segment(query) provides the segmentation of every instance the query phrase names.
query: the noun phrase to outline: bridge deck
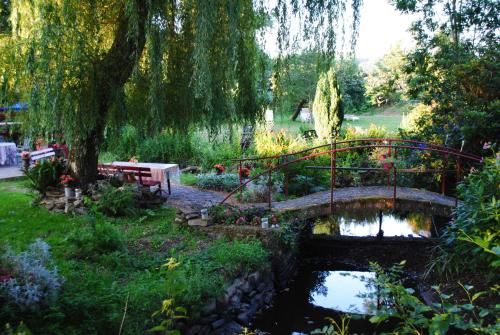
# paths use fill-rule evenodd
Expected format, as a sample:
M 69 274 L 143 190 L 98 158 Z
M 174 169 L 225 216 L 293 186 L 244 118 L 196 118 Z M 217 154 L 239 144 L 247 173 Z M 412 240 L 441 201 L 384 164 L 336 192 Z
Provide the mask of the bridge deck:
M 378 208 L 389 207 L 392 203 L 393 189 L 386 186 L 372 186 L 368 187 L 358 187 L 340 188 L 334 190 L 334 204 L 336 210 L 347 209 L 354 204 L 361 208 L 365 207 L 371 204 Z M 175 207 L 185 213 L 199 213 L 202 208 L 210 207 L 219 203 L 224 197 L 224 193 L 195 189 L 197 188 L 175 184 L 171 195 L 168 199 L 167 204 Z M 397 187 L 397 206 L 406 205 L 405 209 L 436 209 L 444 215 L 448 215 L 451 210 L 455 205 L 455 198 L 444 196 L 440 194 L 420 189 Z M 330 191 L 324 191 L 302 197 L 279 202 L 272 202 L 272 209 L 277 212 L 300 211 L 300 218 L 310 218 L 329 214 Z M 260 207 L 267 208 L 268 204 L 262 203 L 239 203 L 231 201 L 231 203 L 242 208 Z
M 335 189 L 333 197 L 335 204 L 343 203 L 347 203 L 355 201 L 382 199 L 392 200 L 393 194 L 393 189 L 386 186 L 368 186 L 366 187 L 352 187 Z M 403 187 L 397 187 L 397 202 L 402 200 L 431 205 L 435 205 L 445 207 L 455 207 L 455 198 L 449 197 L 437 193 L 419 189 Z M 330 203 L 330 190 L 316 193 L 302 197 L 285 201 L 272 203 L 272 208 L 281 211 L 290 211 L 301 210 L 313 207 L 322 207 Z

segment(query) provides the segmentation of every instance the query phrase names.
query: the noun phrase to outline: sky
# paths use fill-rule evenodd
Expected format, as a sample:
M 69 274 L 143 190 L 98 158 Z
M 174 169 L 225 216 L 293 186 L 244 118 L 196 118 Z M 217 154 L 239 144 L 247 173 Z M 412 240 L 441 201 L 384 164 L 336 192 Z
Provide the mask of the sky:
M 403 48 L 409 48 L 412 44 L 412 38 L 408 30 L 413 20 L 411 16 L 400 13 L 390 4 L 388 0 L 364 0 L 361 12 L 361 16 L 359 34 L 356 52 L 358 58 L 373 61 L 380 58 L 389 51 L 391 47 L 399 42 Z
M 393 6 L 389 4 L 389 0 L 364 0 L 362 5 L 358 40 L 356 50 L 356 57 L 365 62 L 372 63 L 388 52 L 393 45 L 400 43 L 403 48 L 409 48 L 412 44 L 412 38 L 408 30 L 413 20 L 411 16 L 403 14 L 395 10 Z M 276 28 L 266 31 L 264 44 L 266 52 L 272 56 L 276 56 L 278 52 L 276 44 Z M 292 22 L 291 33 L 298 30 L 297 24 Z M 275 5 L 275 0 L 270 0 L 268 4 L 270 6 Z

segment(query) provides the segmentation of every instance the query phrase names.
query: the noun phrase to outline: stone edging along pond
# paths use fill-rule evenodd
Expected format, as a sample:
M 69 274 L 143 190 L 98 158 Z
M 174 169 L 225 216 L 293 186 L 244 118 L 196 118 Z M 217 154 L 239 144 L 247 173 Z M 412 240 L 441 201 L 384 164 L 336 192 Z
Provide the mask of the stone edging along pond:
M 202 310 L 202 316 L 196 320 L 188 320 L 187 324 L 179 324 L 182 334 L 195 335 L 232 335 L 241 333 L 244 326 L 248 326 L 254 316 L 268 308 L 277 292 L 285 287 L 294 276 L 296 272 L 296 252 L 287 248 L 277 248 L 271 245 L 273 240 L 271 230 L 264 230 L 259 227 L 219 226 L 201 228 L 208 233 L 227 237 L 231 239 L 253 236 L 261 240 L 268 250 L 272 248 L 270 259 L 270 268 L 263 270 L 243 275 L 233 280 L 220 296 L 208 302 Z

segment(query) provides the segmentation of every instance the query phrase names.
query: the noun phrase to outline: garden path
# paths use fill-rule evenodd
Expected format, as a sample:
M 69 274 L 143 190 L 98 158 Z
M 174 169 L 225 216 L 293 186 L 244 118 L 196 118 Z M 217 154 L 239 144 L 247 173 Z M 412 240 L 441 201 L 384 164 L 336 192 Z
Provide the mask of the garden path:
M 15 166 L 16 167 L 10 166 L 6 166 L 8 167 L 0 167 L 0 180 L 8 180 L 18 178 L 23 176 L 23 172 L 21 171 L 19 167 Z

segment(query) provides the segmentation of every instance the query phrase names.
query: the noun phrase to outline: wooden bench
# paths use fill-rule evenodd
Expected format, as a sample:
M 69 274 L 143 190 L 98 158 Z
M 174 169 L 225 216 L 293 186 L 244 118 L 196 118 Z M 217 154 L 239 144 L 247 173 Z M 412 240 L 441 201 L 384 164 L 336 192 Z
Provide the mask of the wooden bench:
M 30 159 L 31 163 L 35 163 L 37 161 L 47 159 L 53 157 L 55 157 L 55 151 L 51 148 L 46 148 L 48 149 L 44 149 L 36 151 L 30 152 Z
M 99 174 L 106 176 L 112 176 L 121 173 L 125 176 L 133 176 L 132 181 L 124 178 L 124 182 L 132 183 L 137 182 L 142 186 L 158 186 L 158 189 L 153 193 L 161 195 L 164 191 L 161 186 L 162 182 L 157 180 L 153 180 L 152 178 L 151 168 L 141 167 L 121 166 L 117 165 L 105 164 L 98 164 L 98 170 Z M 167 182 L 168 194 L 171 194 L 170 180 L 171 179 L 167 178 Z

